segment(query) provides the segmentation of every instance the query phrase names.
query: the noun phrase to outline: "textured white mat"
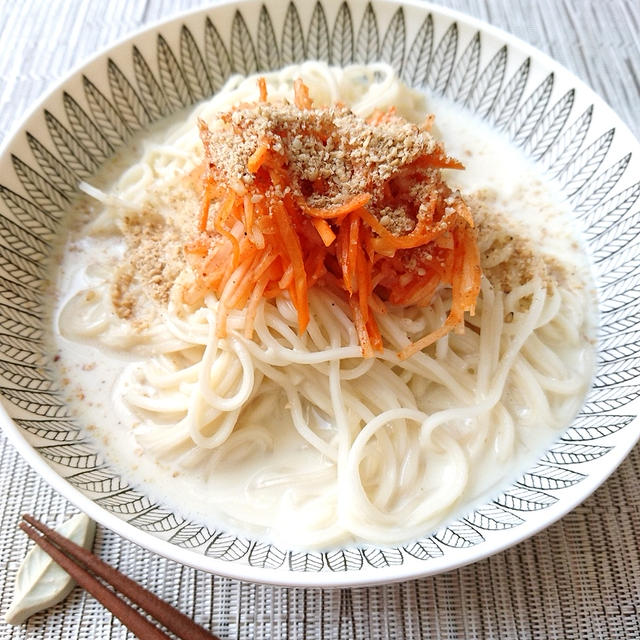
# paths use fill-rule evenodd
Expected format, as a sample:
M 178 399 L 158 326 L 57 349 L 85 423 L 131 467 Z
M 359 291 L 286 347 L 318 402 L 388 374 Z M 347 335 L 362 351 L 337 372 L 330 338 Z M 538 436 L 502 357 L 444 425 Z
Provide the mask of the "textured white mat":
M 488 560 L 445 575 L 388 587 L 326 591 L 307 591 L 250 585 L 204 574 L 157 557 L 99 528 L 95 549 L 104 558 L 224 638 L 418 638 L 589 639 L 640 638 L 640 450 L 638 446 L 624 464 L 595 495 L 554 526 L 534 538 Z M 186 9 L 212 4 L 198 0 L 148 0 L 126 1 L 0 0 L 0 139 L 4 139 L 32 102 L 85 57 L 144 25 Z M 550 54 L 593 87 L 620 114 L 635 134 L 640 136 L 640 2 L 633 0 L 449 0 L 440 3 L 458 9 L 502 27 Z M 50 522 L 66 518 L 75 510 L 32 472 L 4 438 L 0 437 L 0 592 L 2 614 L 11 600 L 14 574 L 28 547 L 26 537 L 15 528 L 21 513 L 30 512 Z M 133 637 L 98 604 L 77 589 L 64 603 L 17 628 L 0 623 L 0 640 L 21 638 L 44 639 L 109 639 Z

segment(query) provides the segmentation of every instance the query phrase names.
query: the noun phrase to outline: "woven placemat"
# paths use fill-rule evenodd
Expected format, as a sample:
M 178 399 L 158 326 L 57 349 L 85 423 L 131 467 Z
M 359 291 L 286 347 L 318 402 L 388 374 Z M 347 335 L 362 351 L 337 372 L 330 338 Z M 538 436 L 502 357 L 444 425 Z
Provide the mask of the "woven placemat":
M 153 555 L 99 527 L 94 550 L 104 558 L 224 638 L 422 638 L 587 639 L 640 638 L 640 450 L 637 446 L 618 471 L 586 502 L 549 529 L 514 548 L 472 566 L 432 578 L 375 588 L 335 590 L 297 590 L 247 584 L 198 572 Z M 73 66 L 106 45 L 148 23 L 211 2 L 154 0 L 96 2 L 32 0 L 0 2 L 0 139 L 6 136 L 32 102 Z M 440 3 L 499 25 L 548 53 L 581 77 L 611 104 L 637 136 L 640 132 L 640 3 L 636 0 L 450 0 Z M 10 603 L 15 573 L 28 548 L 26 537 L 15 529 L 21 512 L 30 512 L 50 523 L 67 518 L 76 510 L 33 473 L 3 436 L 0 440 L 0 592 L 2 614 Z M 0 639 L 112 639 L 133 637 L 114 618 L 77 588 L 63 604 L 31 618 L 27 625 L 14 627 L 0 623 Z

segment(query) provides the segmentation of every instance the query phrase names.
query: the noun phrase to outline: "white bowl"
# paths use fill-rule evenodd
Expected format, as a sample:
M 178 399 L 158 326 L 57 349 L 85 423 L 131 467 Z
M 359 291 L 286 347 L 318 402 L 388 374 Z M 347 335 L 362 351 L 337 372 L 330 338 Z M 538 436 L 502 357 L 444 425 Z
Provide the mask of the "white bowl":
M 80 66 L 38 103 L 7 142 L 0 157 L 0 334 L 0 385 L 6 414 L 1 415 L 5 431 L 31 465 L 62 494 L 100 523 L 152 551 L 200 569 L 244 580 L 296 586 L 351 586 L 402 580 L 442 572 L 484 558 L 528 537 L 557 520 L 592 493 L 620 463 L 640 436 L 640 423 L 631 402 L 640 394 L 640 336 L 638 329 L 640 270 L 640 214 L 635 203 L 640 193 L 640 146 L 628 129 L 599 97 L 555 61 L 510 35 L 464 15 L 420 2 L 289 2 L 232 2 L 187 14 L 135 34 Z M 155 120 L 214 93 L 231 72 L 250 73 L 300 61 L 314 57 L 338 65 L 382 59 L 393 65 L 408 84 L 453 99 L 505 134 L 544 170 L 555 176 L 569 200 L 592 257 L 598 285 L 601 324 L 595 380 L 579 415 L 531 469 L 485 504 L 411 544 L 395 547 L 357 546 L 304 554 L 196 524 L 131 487 L 115 467 L 107 466 L 71 417 L 50 373 L 36 364 L 45 352 L 41 284 L 46 275 L 45 263 L 65 209 L 79 179 L 85 179 L 133 133 Z

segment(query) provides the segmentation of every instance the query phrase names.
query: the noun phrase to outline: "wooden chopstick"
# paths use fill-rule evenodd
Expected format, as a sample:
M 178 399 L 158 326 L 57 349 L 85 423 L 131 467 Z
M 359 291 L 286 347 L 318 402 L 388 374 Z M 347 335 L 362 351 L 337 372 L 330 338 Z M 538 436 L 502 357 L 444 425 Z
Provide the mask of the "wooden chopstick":
M 198 625 L 184 614 L 117 570 L 104 562 L 92 553 L 56 532 L 31 516 L 25 514 L 19 527 L 44 550 L 84 588 L 115 615 L 128 628 L 142 640 L 170 640 L 168 636 L 96 578 L 98 576 L 180 638 L 184 640 L 219 640 L 219 638 Z

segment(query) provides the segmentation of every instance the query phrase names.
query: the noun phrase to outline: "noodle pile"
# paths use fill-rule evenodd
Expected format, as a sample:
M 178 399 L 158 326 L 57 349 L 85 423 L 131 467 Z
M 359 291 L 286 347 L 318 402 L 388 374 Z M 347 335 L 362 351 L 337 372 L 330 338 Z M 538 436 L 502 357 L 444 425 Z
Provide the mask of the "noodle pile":
M 114 405 L 148 456 L 171 468 L 177 487 L 195 487 L 201 511 L 238 529 L 266 532 L 279 543 L 306 548 L 322 548 L 352 540 L 394 544 L 429 532 L 464 501 L 487 488 L 484 477 L 489 467 L 505 466 L 539 440 L 541 429 L 550 433 L 569 422 L 581 402 L 591 367 L 583 349 L 587 313 L 581 289 L 560 285 L 556 265 L 530 257 L 536 252 L 524 242 L 514 251 L 515 230 L 491 223 L 489 212 L 476 217 L 478 235 L 462 198 L 441 181 L 440 166 L 456 166 L 434 145 L 426 154 L 434 164 L 417 169 L 411 162 L 426 155 L 422 147 L 408 163 L 438 195 L 434 205 L 415 211 L 403 228 L 386 227 L 383 210 L 391 206 L 382 181 L 348 197 L 330 184 L 309 192 L 302 178 L 285 169 L 276 152 L 251 149 L 250 179 L 233 186 L 211 146 L 234 132 L 233 121 L 269 104 L 310 112 L 308 118 L 321 119 L 331 104 L 341 103 L 371 128 L 398 117 L 390 109 L 415 122 L 424 118 L 420 99 L 384 65 L 333 70 L 317 62 L 268 74 L 259 92 L 254 79 L 237 79 L 175 128 L 146 143 L 141 158 L 103 190 L 86 187 L 105 204 L 102 212 L 87 228 L 92 241 L 120 247 L 93 268 L 90 284 L 65 301 L 58 319 L 61 333 L 69 339 L 97 344 L 106 355 L 126 353 L 114 392 Z M 187 246 L 185 261 L 171 290 L 154 296 L 135 258 L 132 228 L 162 231 L 155 237 L 171 256 L 193 223 L 202 181 L 207 187 L 198 236 Z M 119 316 L 114 282 L 123 263 L 131 266 L 126 282 L 144 315 Z M 284 223 L 266 224 L 281 214 L 294 226 L 301 250 L 292 249 Z M 422 255 L 416 245 L 392 250 L 384 244 L 421 236 Z M 311 97 L 298 87 L 298 105 L 283 106 L 300 76 Z M 429 224 L 444 221 L 441 237 L 429 239 Z M 519 271 L 506 288 L 498 275 Z M 414 273 L 424 288 L 411 292 Z M 489 275 L 480 282 L 477 260 Z M 405 282 L 384 281 L 407 272 Z M 471 267 L 461 275 L 460 256 Z M 200 162 L 204 149 L 208 162 L 203 172 Z M 184 187 L 189 174 L 197 188 Z M 366 261 L 365 280 L 357 266 Z M 205 145 L 198 138 L 198 120 Z

